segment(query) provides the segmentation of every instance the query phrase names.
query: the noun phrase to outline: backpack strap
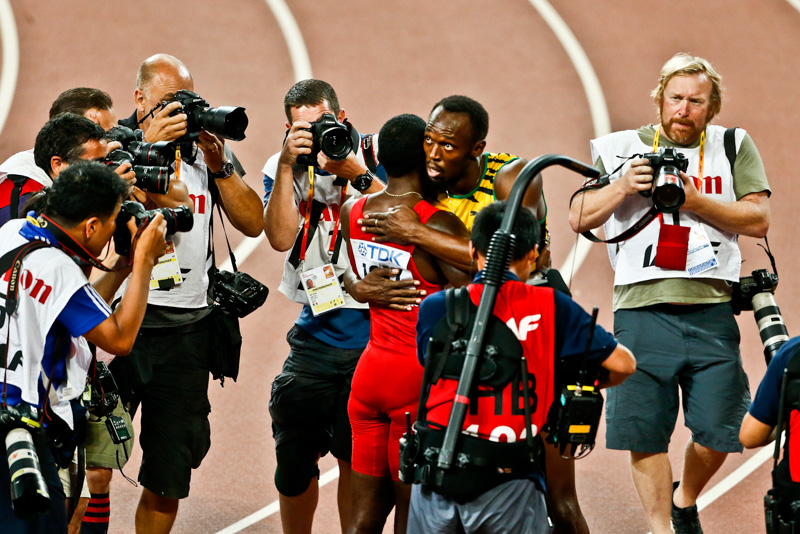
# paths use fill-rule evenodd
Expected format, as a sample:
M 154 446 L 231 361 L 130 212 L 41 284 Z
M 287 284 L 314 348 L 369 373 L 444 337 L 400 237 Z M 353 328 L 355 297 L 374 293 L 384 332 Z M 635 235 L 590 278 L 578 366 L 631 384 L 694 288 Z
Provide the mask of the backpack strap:
M 726 129 L 723 136 L 723 140 L 725 152 L 727 158 L 730 164 L 731 171 L 732 173 L 737 155 L 735 143 L 735 132 L 737 128 L 734 127 Z
M 7 178 L 13 182 L 9 205 L 10 219 L 20 218 L 19 209 L 19 202 L 22 189 L 30 178 L 21 175 L 13 174 L 8 174 Z

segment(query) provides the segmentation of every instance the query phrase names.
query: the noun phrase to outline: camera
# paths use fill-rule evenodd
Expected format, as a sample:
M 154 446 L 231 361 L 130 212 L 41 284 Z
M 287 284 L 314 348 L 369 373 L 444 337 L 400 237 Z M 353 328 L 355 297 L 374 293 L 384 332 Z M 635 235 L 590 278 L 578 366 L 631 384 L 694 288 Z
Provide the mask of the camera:
M 171 114 L 183 113 L 187 115 L 187 133 L 174 142 L 180 143 L 197 140 L 200 131 L 204 130 L 223 138 L 238 141 L 245 139 L 245 131 L 249 122 L 243 107 L 223 106 L 213 108 L 209 106 L 208 102 L 194 92 L 179 89 L 170 101 L 161 102 L 162 107 L 172 102 L 178 102 L 182 105 Z
M 788 340 L 789 336 L 779 308 L 774 297 L 774 292 L 778 284 L 778 276 L 765 269 L 752 271 L 752 276 L 741 278 L 738 283 L 734 283 L 731 303 L 735 314 L 739 315 L 743 311 L 753 311 L 759 329 L 759 333 L 764 349 L 764 353 L 767 364 L 769 363 L 782 344 Z
M 333 114 L 325 112 L 317 121 L 313 122 L 308 130 L 312 133 L 313 141 L 311 153 L 298 156 L 297 162 L 304 167 L 315 166 L 317 161 L 317 156 L 320 151 L 329 159 L 339 161 L 344 160 L 353 149 L 353 136 L 348 125 L 339 122 Z
M 121 143 L 123 150 L 131 154 L 132 158 L 131 161 L 133 165 L 137 165 L 161 167 L 168 167 L 175 158 L 175 151 L 173 143 L 165 141 L 151 143 L 143 141 L 143 131 L 139 129 L 133 130 L 122 125 L 118 125 L 107 131 L 106 138 L 110 141 L 117 141 Z
M 131 236 L 127 226 L 128 219 L 134 218 L 136 226 L 140 228 L 148 223 L 155 216 L 156 212 L 161 212 L 167 224 L 167 235 L 190 231 L 193 226 L 193 214 L 190 208 L 183 206 L 176 208 L 159 208 L 147 211 L 141 203 L 133 201 L 124 201 L 116 218 L 116 228 L 114 234 L 114 241 L 116 253 L 123 256 L 129 256 L 131 251 Z
M 244 272 L 238 271 L 234 273 L 227 271 L 217 271 L 214 278 L 212 294 L 215 301 L 227 312 L 240 318 L 244 317 L 265 303 L 269 291 L 267 287 Z
M 107 165 L 116 167 L 125 162 L 129 162 L 136 177 L 136 185 L 143 190 L 159 194 L 164 194 L 168 193 L 171 170 L 170 165 L 175 156 L 175 149 L 173 144 L 169 142 L 148 143 L 143 140 L 143 130 L 133 130 L 122 125 L 111 128 L 106 134 L 106 138 L 110 141 L 119 141 L 123 148 L 112 151 L 103 161 Z
M 136 186 L 146 191 L 161 194 L 165 194 L 169 191 L 170 173 L 171 171 L 169 167 L 148 166 L 136 165 L 133 154 L 121 149 L 116 149 L 109 153 L 103 161 L 103 163 L 116 168 L 123 163 L 127 162 L 131 163 L 136 179 Z
M 87 384 L 83 396 L 84 405 L 92 415 L 97 417 L 109 415 L 113 411 L 117 404 L 119 397 L 117 385 L 114 378 L 105 362 L 97 361 L 95 367 L 95 372 L 94 376 L 87 376 Z
M 651 190 L 639 192 L 645 197 L 651 197 L 655 208 L 661 212 L 670 213 L 678 211 L 685 201 L 685 194 L 682 180 L 678 171 L 686 172 L 688 167 L 688 159 L 674 148 L 670 147 L 660 147 L 658 152 L 646 153 L 641 156 L 648 160 L 648 165 L 653 168 L 653 182 Z
M 31 519 L 35 514 L 45 512 L 49 509 L 50 499 L 46 483 L 42 474 L 31 430 L 39 432 L 38 411 L 35 407 L 23 403 L 16 406 L 6 405 L 0 406 L 0 428 L 5 434 L 5 443 L 10 476 L 10 490 L 12 504 L 15 514 L 22 519 Z

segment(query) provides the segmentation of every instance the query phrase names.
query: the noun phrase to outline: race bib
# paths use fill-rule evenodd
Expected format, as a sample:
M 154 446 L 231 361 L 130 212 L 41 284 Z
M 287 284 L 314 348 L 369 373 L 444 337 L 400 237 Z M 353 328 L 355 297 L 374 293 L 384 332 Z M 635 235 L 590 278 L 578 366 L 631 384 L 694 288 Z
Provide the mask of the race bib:
M 400 269 L 400 273 L 396 278 L 397 280 L 412 279 L 412 273 L 407 269 L 412 256 L 410 252 L 398 249 L 385 244 L 356 239 L 352 239 L 351 244 L 352 253 L 355 259 L 357 273 L 360 278 L 364 278 L 372 270 L 376 268 L 393 268 Z

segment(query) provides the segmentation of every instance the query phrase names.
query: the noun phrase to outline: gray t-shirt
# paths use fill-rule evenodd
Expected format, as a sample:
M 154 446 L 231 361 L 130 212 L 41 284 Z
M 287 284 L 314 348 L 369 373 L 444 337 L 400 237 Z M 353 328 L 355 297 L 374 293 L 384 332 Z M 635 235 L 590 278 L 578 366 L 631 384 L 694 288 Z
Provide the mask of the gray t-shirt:
M 673 278 L 650 280 L 628 285 L 614 285 L 613 310 L 637 308 L 662 303 L 679 303 L 696 304 L 717 303 L 730 301 L 731 285 L 723 280 L 704 278 Z M 751 137 L 746 133 L 737 154 L 733 170 L 734 192 L 737 200 L 748 194 L 765 191 L 771 193 L 761 157 Z M 652 146 L 655 135 L 655 126 L 651 124 L 637 129 L 638 137 L 644 144 Z M 659 146 L 681 148 L 696 148 L 699 144 L 699 139 L 694 144 L 684 147 L 673 143 L 663 135 L 659 135 Z M 593 163 L 602 173 L 606 171 L 600 158 Z

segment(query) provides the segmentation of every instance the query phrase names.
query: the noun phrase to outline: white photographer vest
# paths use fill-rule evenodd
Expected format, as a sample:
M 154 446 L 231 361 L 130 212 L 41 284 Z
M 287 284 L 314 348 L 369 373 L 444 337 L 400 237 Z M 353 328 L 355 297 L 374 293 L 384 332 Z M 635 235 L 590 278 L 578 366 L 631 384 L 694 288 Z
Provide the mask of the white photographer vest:
M 35 406 L 40 406 L 38 383 L 40 374 L 46 389 L 50 369 L 42 369 L 46 336 L 73 294 L 89 283 L 80 268 L 64 253 L 57 248 L 47 247 L 30 252 L 23 260 L 19 283 L 17 308 L 10 320 L 5 311 L 5 298 L 8 288 L 8 279 L 3 272 L 0 281 L 0 298 L 4 306 L 0 312 L 0 345 L 8 344 L 8 360 L 10 368 L 7 373 L 7 382 L 20 388 L 23 401 Z M 70 352 L 66 366 L 67 380 L 55 389 L 51 387 L 49 397 L 52 410 L 72 428 L 73 422 L 69 400 L 79 397 L 84 390 L 87 373 L 91 363 L 91 353 L 85 340 L 72 338 Z M 27 242 L 19 233 L 19 229 L 26 223 L 26 219 L 15 219 L 6 223 L 0 230 L 0 256 Z M 21 352 L 22 362 L 17 364 L 15 356 Z M 0 367 L 0 382 L 6 372 Z
M 612 266 L 615 270 L 615 285 L 627 285 L 648 280 L 672 278 L 690 278 L 689 272 L 659 268 L 652 264 L 655 257 L 661 221 L 656 219 L 636 235 L 618 244 L 608 244 L 608 252 Z M 732 169 L 726 156 L 723 143 L 724 126 L 707 125 L 706 130 L 703 177 L 699 188 L 702 194 L 711 196 L 717 200 L 728 202 L 736 201 L 733 185 Z M 737 241 L 738 236 L 709 225 L 694 214 L 680 210 L 680 222 L 682 226 L 701 226 L 707 234 L 716 254 L 718 265 L 714 268 L 699 274 L 697 278 L 713 278 L 734 282 L 739 280 L 741 257 Z M 633 129 L 614 133 L 591 141 L 592 161 L 600 157 L 607 172 L 614 170 L 622 160 L 617 156 L 628 157 L 635 154 L 652 152 L 652 146 L 645 145 Z M 635 224 L 652 207 L 652 199 L 634 195 L 625 200 L 614 212 L 604 226 L 606 239 L 615 237 Z M 699 164 L 699 147 L 691 148 L 675 147 L 689 159 L 687 174 L 692 177 L 697 177 Z M 747 132 L 737 128 L 735 138 L 737 152 Z M 629 161 L 610 178 L 613 183 L 631 166 Z M 673 216 L 665 213 L 664 217 L 666 224 L 673 224 Z
M 194 219 L 192 230 L 188 232 L 179 232 L 167 238 L 174 243 L 178 261 L 183 277 L 183 282 L 174 286 L 168 290 L 150 290 L 148 304 L 188 309 L 198 309 L 207 307 L 208 271 L 211 266 L 212 259 L 209 253 L 209 242 L 212 204 L 210 192 L 208 188 L 208 177 L 202 151 L 197 149 L 197 158 L 192 167 L 182 160 L 180 180 L 185 183 L 193 203 Z M 115 300 L 119 299 L 127 288 L 128 279 L 115 294 Z
M 342 187 L 331 185 L 337 176 L 331 175 L 315 175 L 314 200 L 325 205 L 320 216 L 316 230 L 308 240 L 303 271 L 331 262 L 329 251 L 335 221 L 339 216 Z M 307 296 L 301 286 L 300 278 L 301 266 L 292 260 L 291 249 L 285 256 L 283 275 L 279 290 L 291 300 L 305 305 L 309 304 Z M 308 172 L 295 174 L 293 185 L 295 202 L 302 209 L 298 219 L 298 235 L 302 235 L 305 221 L 303 215 L 308 198 Z M 349 266 L 347 242 L 342 239 L 334 269 L 336 276 L 340 279 Z M 262 171 L 273 180 L 277 173 L 277 165 L 280 154 L 275 154 L 268 161 Z M 368 309 L 368 304 L 355 301 L 346 293 L 343 288 L 346 308 Z M 346 199 L 363 195 L 348 184 L 346 195 Z M 361 150 L 356 155 L 361 164 L 365 166 Z

